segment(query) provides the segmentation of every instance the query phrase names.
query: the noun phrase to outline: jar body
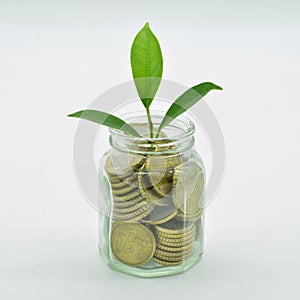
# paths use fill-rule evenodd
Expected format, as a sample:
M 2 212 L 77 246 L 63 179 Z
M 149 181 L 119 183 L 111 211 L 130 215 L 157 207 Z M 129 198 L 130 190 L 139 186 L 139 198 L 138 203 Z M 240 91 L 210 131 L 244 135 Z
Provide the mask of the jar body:
M 124 147 L 112 147 L 100 159 L 99 170 L 99 250 L 106 264 L 115 270 L 142 277 L 155 277 L 182 273 L 194 265 L 201 257 L 203 252 L 204 230 L 205 173 L 204 166 L 200 156 L 192 146 L 182 152 L 179 146 L 170 139 L 165 138 L 157 141 L 147 142 L 147 150 L 141 146 L 140 142 L 136 141 L 124 151 Z

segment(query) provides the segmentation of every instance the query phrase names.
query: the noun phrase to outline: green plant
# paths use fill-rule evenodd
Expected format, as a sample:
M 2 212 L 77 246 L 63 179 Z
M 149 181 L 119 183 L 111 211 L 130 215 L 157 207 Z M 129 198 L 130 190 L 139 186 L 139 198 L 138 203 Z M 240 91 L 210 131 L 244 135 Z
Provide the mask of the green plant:
M 150 110 L 150 106 L 155 96 L 161 81 L 163 70 L 163 59 L 161 49 L 158 40 L 151 30 L 147 22 L 143 28 L 139 31 L 134 40 L 131 49 L 131 54 L 130 58 L 133 77 L 138 94 L 146 110 L 148 120 L 150 137 L 154 138 L 154 130 Z M 220 86 L 210 82 L 205 82 L 194 86 L 185 92 L 175 100 L 166 113 L 157 131 L 156 137 L 159 137 L 160 131 L 177 117 L 203 98 L 206 94 L 212 90 L 223 90 Z M 82 110 L 67 116 L 70 117 L 81 118 L 113 128 L 118 129 L 126 133 L 139 138 L 140 134 L 129 124 L 117 117 L 101 111 L 95 110 Z

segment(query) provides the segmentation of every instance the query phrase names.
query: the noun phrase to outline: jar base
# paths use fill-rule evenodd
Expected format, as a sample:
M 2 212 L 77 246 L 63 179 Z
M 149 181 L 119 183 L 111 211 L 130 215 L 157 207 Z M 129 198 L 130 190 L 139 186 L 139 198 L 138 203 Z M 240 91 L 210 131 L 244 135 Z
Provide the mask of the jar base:
M 161 266 L 157 265 L 154 269 L 152 265 L 147 269 L 146 267 L 140 268 L 142 267 L 132 267 L 116 261 L 110 258 L 109 253 L 103 253 L 104 249 L 98 248 L 99 252 L 107 266 L 114 270 L 127 274 L 132 275 L 138 277 L 146 278 L 150 278 L 168 276 L 180 274 L 184 273 L 191 268 L 201 259 L 203 252 L 200 253 L 191 257 L 180 265 L 176 266 Z M 149 263 L 152 264 L 157 264 L 153 263 Z

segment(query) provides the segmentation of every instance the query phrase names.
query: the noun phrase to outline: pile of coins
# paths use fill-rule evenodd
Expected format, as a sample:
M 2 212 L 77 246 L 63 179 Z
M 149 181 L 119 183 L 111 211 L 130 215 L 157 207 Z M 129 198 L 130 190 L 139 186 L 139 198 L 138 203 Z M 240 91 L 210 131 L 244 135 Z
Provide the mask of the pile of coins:
M 167 266 L 173 266 L 181 264 L 185 260 L 190 256 L 192 252 L 195 235 L 195 224 L 193 223 L 185 224 L 184 222 L 178 221 L 175 218 L 161 225 L 154 225 L 153 231 L 156 237 L 156 249 L 152 260 L 157 263 Z
M 112 252 L 121 262 L 132 266 L 143 265 L 150 262 L 165 266 L 175 266 L 180 264 L 191 256 L 195 237 L 195 222 L 200 220 L 202 213 L 201 204 L 204 186 L 204 177 L 201 167 L 195 162 L 186 159 L 176 151 L 171 151 L 167 155 L 165 150 L 176 150 L 175 146 L 170 146 L 170 141 L 166 139 L 153 146 L 149 152 L 142 155 L 129 153 L 118 155 L 111 154 L 107 159 L 105 167 L 106 173 L 111 186 L 112 196 L 111 208 L 112 226 L 110 242 Z
M 119 168 L 114 167 L 113 164 L 112 157 L 109 157 L 106 162 L 106 172 L 110 182 L 113 196 L 113 212 L 112 212 L 114 220 L 126 221 L 131 222 L 135 222 L 139 221 L 145 217 L 153 210 L 154 206 L 148 199 L 143 196 L 140 190 L 138 180 L 138 176 L 137 174 L 139 169 L 143 164 L 145 160 L 143 157 L 137 156 L 131 156 L 132 160 L 130 165 L 125 167 L 123 165 L 119 165 Z

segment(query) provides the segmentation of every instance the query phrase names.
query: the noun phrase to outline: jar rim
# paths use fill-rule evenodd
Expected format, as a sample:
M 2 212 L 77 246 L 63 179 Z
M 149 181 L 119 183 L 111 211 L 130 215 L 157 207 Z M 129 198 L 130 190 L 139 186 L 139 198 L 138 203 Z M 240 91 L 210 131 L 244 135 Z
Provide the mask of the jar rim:
M 174 127 L 179 128 L 181 132 L 178 133 L 173 136 L 168 136 L 168 139 L 174 141 L 179 141 L 193 135 L 195 131 L 195 126 L 193 121 L 189 118 L 185 116 L 181 115 L 175 119 L 171 121 L 172 122 L 165 127 L 167 128 Z M 152 138 L 148 136 L 144 137 L 138 137 L 129 135 L 120 130 L 112 128 L 108 128 L 111 135 L 122 137 L 122 139 L 145 141 L 152 142 L 165 140 L 165 137 L 154 137 Z M 120 114 L 120 118 L 127 122 L 133 121 L 135 119 L 144 117 L 147 118 L 145 111 L 136 111 L 132 112 L 128 112 Z M 161 118 L 161 121 L 166 113 L 158 110 L 152 110 L 151 117 L 154 118 Z M 177 124 L 177 126 L 174 125 Z

